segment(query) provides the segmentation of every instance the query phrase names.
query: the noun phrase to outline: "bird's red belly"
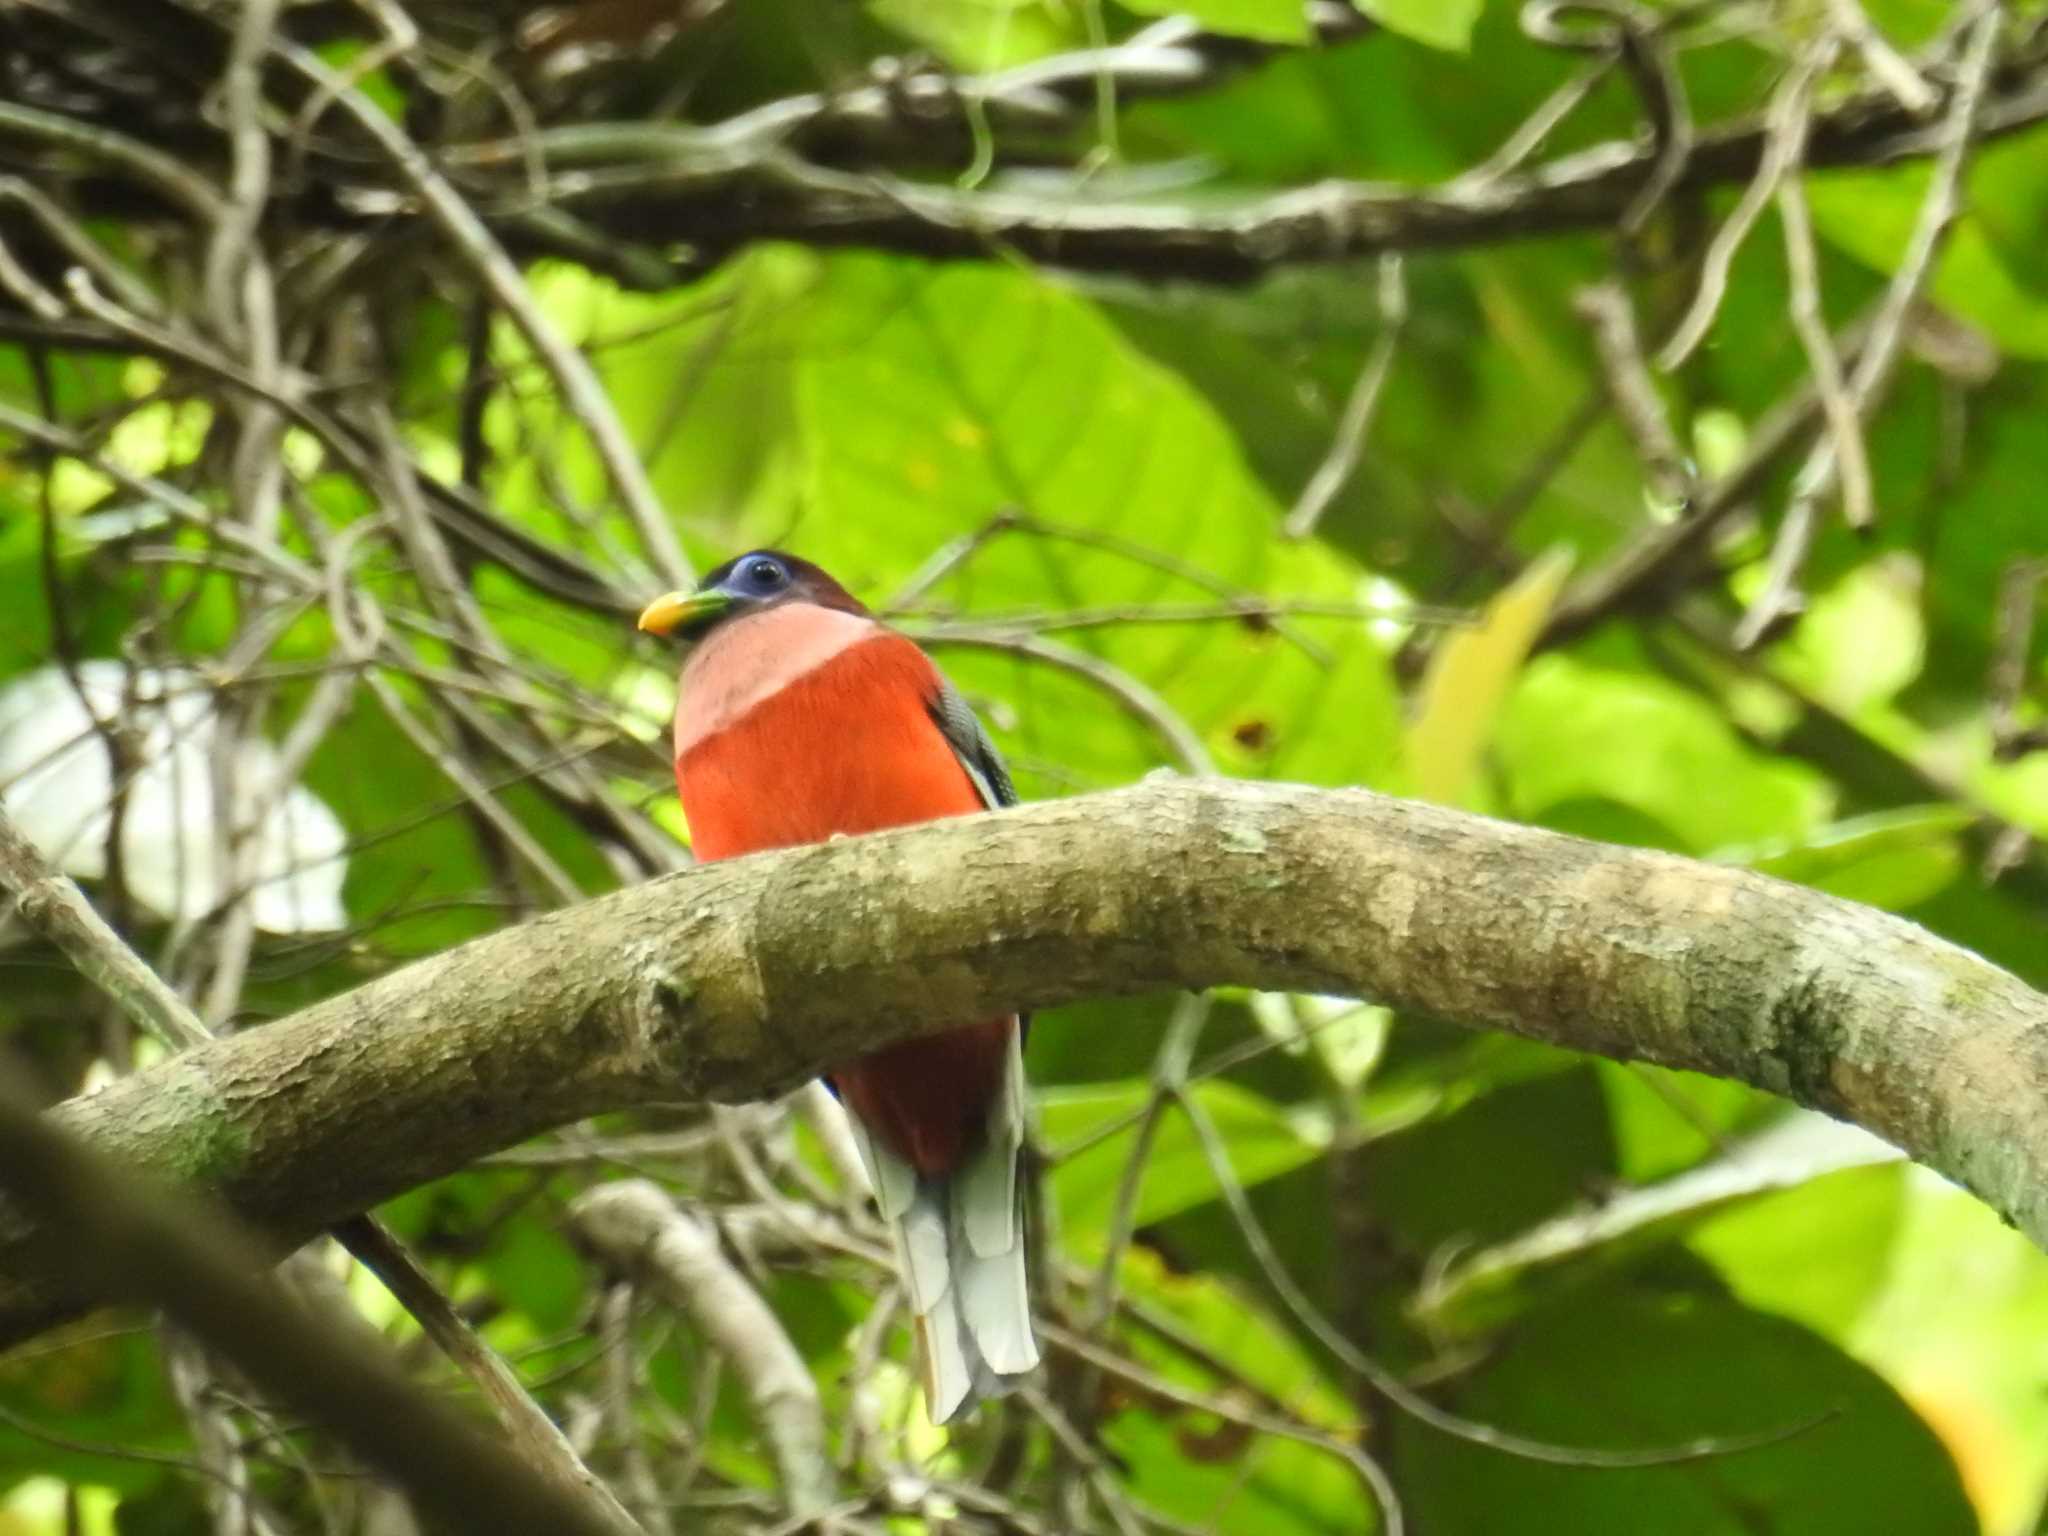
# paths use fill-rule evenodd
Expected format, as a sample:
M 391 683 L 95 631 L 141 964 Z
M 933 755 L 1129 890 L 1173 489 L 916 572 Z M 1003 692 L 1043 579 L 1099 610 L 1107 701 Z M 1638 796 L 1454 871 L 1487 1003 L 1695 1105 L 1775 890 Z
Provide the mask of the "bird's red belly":
M 858 646 L 788 685 L 726 728 L 697 742 L 676 761 L 677 777 L 696 856 L 707 861 L 969 813 L 983 808 L 973 784 L 925 709 L 934 680 L 921 654 L 898 636 Z M 897 1154 L 928 1175 L 952 1170 L 973 1146 L 1001 1080 L 1012 1017 L 901 1043 L 836 1069 L 830 1076 L 847 1107 Z

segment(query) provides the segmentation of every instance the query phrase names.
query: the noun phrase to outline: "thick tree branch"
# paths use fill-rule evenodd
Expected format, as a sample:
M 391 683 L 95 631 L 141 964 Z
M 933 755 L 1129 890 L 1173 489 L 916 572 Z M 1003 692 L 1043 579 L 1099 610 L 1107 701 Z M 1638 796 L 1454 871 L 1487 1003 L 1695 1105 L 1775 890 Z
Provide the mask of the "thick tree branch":
M 653 1099 L 757 1097 L 781 1091 L 833 1062 L 921 1029 L 1079 998 L 1228 983 L 1360 995 L 1449 1020 L 1745 1080 L 1864 1125 L 1971 1188 L 2040 1242 L 2048 1234 L 2048 1000 L 2000 969 L 1897 918 L 1729 867 L 1606 846 L 1368 793 L 1232 782 L 1155 781 L 1124 791 L 708 866 L 550 915 L 428 960 L 281 1022 L 188 1052 L 52 1113 L 106 1154 L 206 1185 L 285 1246 L 352 1212 L 560 1122 Z M 18 1338 L 79 1308 L 75 1294 L 39 1278 L 26 1260 L 27 1221 L 9 1213 L 0 1230 L 0 1338 Z
M 488 1531 L 509 1536 L 617 1536 L 620 1528 L 596 1504 L 546 1475 L 402 1378 L 384 1343 L 366 1330 L 323 1327 L 260 1273 L 247 1235 L 201 1204 L 133 1177 L 35 1114 L 9 1082 L 0 1082 L 0 1187 L 38 1219 L 42 1259 L 86 1294 L 156 1307 L 270 1393 L 321 1420 L 351 1449 L 395 1481 L 450 1531 Z
M 352 156 L 324 161 L 288 210 L 298 228 L 371 229 L 391 243 L 436 225 L 474 265 L 485 246 L 528 258 L 552 254 L 608 269 L 623 282 L 661 287 L 767 239 L 871 247 L 936 258 L 1011 255 L 1054 266 L 1154 277 L 1246 282 L 1280 266 L 1406 251 L 1465 247 L 1616 225 L 1645 196 L 1753 183 L 1774 139 L 1766 115 L 1704 128 L 1679 163 L 1658 143 L 1619 139 L 1522 170 L 1474 173 L 1429 189 L 1337 179 L 1260 196 L 1179 202 L 974 190 L 913 178 L 919 156 L 893 153 L 900 142 L 928 147 L 937 121 L 951 139 L 966 101 L 1003 119 L 1064 120 L 1094 55 L 1080 54 L 974 81 L 876 85 L 833 98 L 811 94 L 769 104 L 719 124 L 575 121 L 526 134 L 420 147 L 362 115 L 359 96 L 339 97 L 396 171 L 369 172 Z M 217 216 L 217 193 L 182 166 L 151 160 L 114 128 L 25 108 L 0 115 L 0 138 L 28 145 L 38 177 L 56 177 L 55 153 L 80 158 L 99 174 L 71 177 L 70 188 L 88 211 L 158 209 L 205 224 Z M 1938 154 L 1939 128 L 1880 86 L 1814 114 L 1805 153 L 1810 168 L 1879 166 Z M 1110 51 L 1131 84 L 1212 84 L 1221 43 L 1163 22 L 1152 42 Z M 1992 71 L 1977 122 L 1978 143 L 2048 122 L 2048 63 L 2024 53 Z M 1339 40 L 1350 30 L 1327 22 L 1316 7 L 1318 32 Z M 518 291 L 485 271 L 501 299 Z M 449 176 L 424 166 L 428 147 Z
M 586 226 L 623 241 L 688 243 L 700 263 L 714 263 L 763 238 L 872 247 L 932 257 L 984 257 L 1002 250 L 1045 265 L 1163 278 L 1245 282 L 1279 266 L 1416 250 L 1460 248 L 1615 225 L 1659 173 L 1662 156 L 1656 145 L 1608 143 L 1528 171 L 1414 191 L 1390 184 L 1335 180 L 1255 198 L 1192 205 L 974 191 L 810 164 L 773 145 L 709 156 L 700 130 L 635 128 L 617 158 L 552 175 L 556 203 Z M 1876 166 L 1932 156 L 1942 147 L 1930 127 L 1878 91 L 1814 116 L 1806 157 L 1810 167 Z M 1755 119 L 1701 135 L 1666 193 L 1749 183 L 1769 148 L 1769 127 Z M 2022 132 L 2048 119 L 2048 68 L 2006 70 L 1988 95 L 1978 119 L 1980 140 Z M 555 254 L 545 231 L 486 212 L 510 245 L 533 254 Z M 531 207 L 525 188 L 506 182 L 507 206 Z M 390 200 L 378 194 L 369 204 L 388 214 Z M 488 211 L 492 194 L 472 187 Z M 586 126 L 579 145 L 603 130 Z

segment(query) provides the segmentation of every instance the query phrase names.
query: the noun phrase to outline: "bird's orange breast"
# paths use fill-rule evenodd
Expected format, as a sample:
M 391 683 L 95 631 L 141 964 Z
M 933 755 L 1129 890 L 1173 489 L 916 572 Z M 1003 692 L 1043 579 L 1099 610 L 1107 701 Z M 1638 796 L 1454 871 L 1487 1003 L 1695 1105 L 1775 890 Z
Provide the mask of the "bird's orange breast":
M 785 684 L 719 729 L 689 744 L 676 761 L 678 783 L 696 855 L 710 860 L 972 812 L 983 808 L 973 784 L 927 710 L 939 687 L 935 670 L 914 643 L 880 628 Z
M 941 685 L 936 669 L 911 641 L 878 627 L 759 698 L 741 694 L 722 673 L 723 657 L 706 656 L 703 674 L 687 679 L 678 714 L 677 781 L 697 858 L 713 860 L 982 810 L 980 795 L 927 709 Z M 836 1069 L 831 1077 L 848 1108 L 891 1148 L 925 1174 L 941 1174 L 957 1166 L 979 1135 L 1001 1076 L 1014 1019 L 1005 1018 L 902 1043 Z M 747 704 L 707 731 L 690 715 L 693 693 L 720 702 L 746 696 Z

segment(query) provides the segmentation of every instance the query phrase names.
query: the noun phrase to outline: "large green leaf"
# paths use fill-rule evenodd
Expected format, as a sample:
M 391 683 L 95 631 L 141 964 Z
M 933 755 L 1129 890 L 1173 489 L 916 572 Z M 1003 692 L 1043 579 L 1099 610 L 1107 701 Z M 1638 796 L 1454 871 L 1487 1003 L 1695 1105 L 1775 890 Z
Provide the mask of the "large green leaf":
M 1797 762 L 1769 757 L 1745 746 L 1724 718 L 1702 699 L 1654 676 L 1592 667 L 1570 656 L 1542 656 L 1527 670 L 1504 716 L 1496 743 L 1515 814 L 1539 820 L 1549 808 L 1582 798 L 1606 799 L 1667 826 L 1692 850 L 1702 852 L 1730 843 L 1802 833 L 1819 823 L 1832 796 L 1822 776 Z
M 803 506 L 781 534 L 862 591 L 884 596 L 935 551 L 1011 512 L 1049 525 L 1050 538 L 996 533 L 926 600 L 971 617 L 1053 615 L 1078 609 L 1143 618 L 1147 610 L 1270 595 L 1364 603 L 1374 592 L 1363 569 L 1319 546 L 1276 540 L 1278 509 L 1252 476 L 1223 422 L 1181 381 L 1140 354 L 1086 301 L 1017 271 L 846 256 L 832 259 L 808 308 L 810 328 L 841 343 L 813 340 L 797 373 L 799 425 L 808 461 Z M 1335 783 L 1377 779 L 1390 761 L 1398 707 L 1380 648 L 1358 621 L 1249 622 L 1228 618 L 1205 622 L 1136 622 L 1051 632 L 1041 638 L 1155 689 L 1214 748 L 1250 770 L 1269 757 L 1293 774 Z M 1129 751 L 1097 758 L 1093 743 L 1131 740 L 1132 708 L 1099 685 L 1076 687 L 1065 680 L 1054 753 L 1073 771 L 1129 774 Z M 997 656 L 962 668 L 1000 697 L 999 673 L 1015 659 Z M 1021 720 L 1026 739 L 1041 723 Z
M 1995 1536 L 2033 1533 L 2048 1493 L 2048 1400 L 2040 1388 L 2048 1376 L 2048 1256 L 1980 1202 L 1930 1173 L 1914 1170 L 1904 1184 L 1896 1234 L 1876 1296 L 1833 1326 L 1856 1355 L 1881 1369 L 1941 1434 Z M 1782 1287 L 1788 1254 L 1770 1255 L 1753 1249 L 1721 1252 L 1714 1259 L 1746 1295 L 1754 1288 L 1763 1306 L 1777 1305 L 1770 1293 Z
M 1949 1456 L 1933 1433 L 1877 1375 L 1797 1325 L 1748 1310 L 1725 1297 L 1614 1287 L 1586 1293 L 1567 1309 L 1544 1312 L 1502 1344 L 1449 1395 L 1450 1405 L 1466 1416 L 1570 1445 L 1607 1450 L 1668 1446 L 1703 1436 L 1740 1436 L 1807 1426 L 1778 1444 L 1675 1467 L 1621 1470 L 1545 1465 L 1515 1458 L 1398 1421 L 1399 1473 L 1417 1525 L 1439 1536 L 1492 1536 L 1506 1521 L 1528 1536 L 1750 1536 L 1759 1531 L 1799 1532 L 1801 1536 L 1864 1536 L 1873 1531 L 1915 1532 L 1915 1536 L 1978 1536 L 1980 1527 Z
M 1086 1245 L 1107 1233 L 1136 1140 L 1138 1122 L 1152 1094 L 1149 1082 L 1128 1082 L 1043 1090 L 1039 1096 L 1040 1123 L 1055 1165 L 1051 1177 L 1066 1238 Z M 1229 1082 L 1210 1079 L 1192 1088 L 1227 1147 L 1231 1171 L 1242 1185 L 1252 1185 L 1300 1166 L 1315 1157 L 1322 1147 L 1314 1125 L 1290 1118 L 1279 1106 Z M 1170 1103 L 1163 1112 L 1144 1171 L 1137 1211 L 1138 1224 L 1148 1224 L 1219 1197 L 1220 1187 L 1205 1149 L 1181 1108 Z
M 1460 1257 L 1455 1265 L 1433 1276 L 1414 1306 L 1419 1319 L 1434 1332 L 1451 1333 L 1491 1329 L 1561 1288 L 1585 1284 L 1601 1272 L 1668 1241 L 1717 1212 L 1851 1168 L 1896 1162 L 1902 1154 L 1868 1134 L 1818 1115 L 1798 1114 L 1731 1146 L 1723 1156 L 1672 1178 L 1622 1191 L 1598 1203 L 1559 1215 L 1503 1243 Z
M 1123 0 L 1126 8 L 1142 15 L 1186 15 L 1214 32 L 1277 43 L 1303 42 L 1310 36 L 1305 7 L 1294 0 Z
M 1434 47 L 1446 49 L 1463 49 L 1469 44 L 1474 23 L 1484 5 L 1484 0 L 1356 0 L 1359 8 L 1392 30 Z

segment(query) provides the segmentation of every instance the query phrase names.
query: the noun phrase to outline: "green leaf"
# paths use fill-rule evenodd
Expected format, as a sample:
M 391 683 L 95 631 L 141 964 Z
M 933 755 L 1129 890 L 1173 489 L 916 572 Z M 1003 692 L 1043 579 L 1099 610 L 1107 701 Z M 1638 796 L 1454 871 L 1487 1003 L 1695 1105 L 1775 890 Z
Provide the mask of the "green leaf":
M 1248 1010 L 1261 1029 L 1295 1056 L 1311 1056 L 1330 1083 L 1347 1091 L 1356 1091 L 1373 1072 L 1384 1052 L 1392 1022 L 1391 1010 L 1340 997 L 1264 992 L 1254 992 L 1246 999 Z
M 2039 237 L 2048 180 L 2037 146 L 2023 140 L 1982 150 L 1973 163 L 1964 215 L 1952 228 L 1930 286 L 1939 305 L 1985 329 L 2007 353 L 2036 358 L 2048 357 L 2048 287 L 2042 280 Z M 1816 178 L 1809 188 L 1816 226 L 1829 241 L 1880 272 L 1892 272 L 1904 254 L 1930 180 L 1931 170 L 1923 162 L 1886 171 L 1845 173 Z
M 1123 616 L 1270 595 L 1365 603 L 1375 590 L 1361 566 L 1322 546 L 1277 540 L 1278 507 L 1250 473 L 1228 429 L 1184 381 L 1137 352 L 1086 300 L 1016 270 L 845 255 L 829 260 L 807 311 L 808 349 L 797 370 L 798 420 L 806 455 L 804 504 L 796 517 L 759 527 L 824 563 L 855 590 L 885 599 L 931 552 L 1017 512 L 1051 529 L 1049 536 L 991 534 L 924 602 L 962 615 L 1048 616 L 1081 610 Z M 1229 768 L 1284 772 L 1325 782 L 1371 782 L 1386 772 L 1398 733 L 1398 701 L 1382 651 L 1359 620 L 1246 620 L 1227 615 L 1197 622 L 1128 622 L 1041 631 L 1039 638 L 1088 665 L 1109 667 L 1165 700 Z M 1116 782 L 1171 754 L 1111 686 L 1007 653 L 945 648 L 958 682 L 1011 705 L 1015 727 L 991 710 L 1004 748 L 1059 765 L 1082 782 Z
M 1404 1249 L 1419 1254 L 1461 1250 L 1505 1240 L 1545 1219 L 1612 1175 L 1615 1153 L 1599 1084 L 1583 1058 L 1555 1051 L 1530 1053 L 1506 1052 L 1500 1065 L 1519 1065 L 1526 1075 L 1473 1094 L 1456 1113 L 1439 1113 L 1373 1142 L 1364 1193 L 1377 1219 Z M 1368 1103 L 1391 1086 L 1391 1072 L 1368 1092 Z
M 1616 1173 L 1634 1184 L 1667 1178 L 1718 1154 L 1729 1140 L 1783 1114 L 1784 1101 L 1737 1082 L 1635 1062 L 1598 1061 L 1594 1064 L 1603 1088 L 1617 1153 Z
M 1405 735 L 1405 758 L 1414 795 L 1450 805 L 1462 803 L 1501 708 L 1548 613 L 1571 570 L 1573 560 L 1567 551 L 1553 551 L 1532 564 L 1488 604 L 1475 627 L 1449 631 L 1432 656 L 1420 689 L 1415 716 Z
M 1973 1197 L 1924 1170 L 1907 1170 L 1895 1240 L 1887 1253 L 1880 1294 L 1847 1320 L 1843 1330 L 1850 1348 L 1885 1373 L 1941 1434 L 1982 1511 L 1987 1532 L 2032 1532 L 2048 1492 L 2048 1400 L 2040 1386 L 2048 1377 L 2048 1256 Z M 1723 1255 L 1716 1260 L 1744 1292 L 1773 1282 L 1764 1266 L 1782 1267 L 1786 1256 L 1757 1254 L 1758 1264 L 1736 1267 Z
M 1912 1170 L 1896 1159 L 1830 1174 L 1720 1212 L 1686 1236 L 1687 1248 L 1713 1265 L 1734 1294 L 1751 1307 L 1790 1318 L 1845 1346 L 1851 1345 L 1864 1314 L 1889 1283 L 1906 1214 Z
M 1438 49 L 1462 51 L 1470 46 L 1472 29 L 1484 6 L 1484 0 L 1354 0 L 1359 9 L 1394 31 Z
M 1498 1032 L 1459 1036 L 1453 1046 L 1381 1068 L 1361 1100 L 1361 1129 L 1368 1137 L 1384 1136 L 1457 1113 L 1484 1095 L 1580 1068 L 1583 1056 Z M 1406 1027 L 1393 1038 L 1397 1047 L 1410 1033 Z
M 957 69 L 978 72 L 1000 69 L 1086 43 L 1077 7 L 1049 3 L 1045 0 L 870 0 L 869 9 L 876 19 L 933 50 Z
M 1507 777 L 1511 807 L 1522 818 L 1539 819 L 1549 808 L 1582 798 L 1607 799 L 1671 828 L 1690 851 L 1703 852 L 1735 842 L 1800 835 L 1819 823 L 1833 795 L 1824 778 L 1804 764 L 1758 753 L 1744 744 L 1721 714 L 1702 698 L 1656 676 L 1595 667 L 1568 655 L 1541 656 L 1526 671 L 1503 717 L 1496 750 Z
M 1295 0 L 1123 0 L 1123 7 L 1138 14 L 1152 16 L 1185 15 L 1213 32 L 1273 43 L 1300 43 L 1310 38 L 1306 7 Z
M 1125 1251 L 1119 1273 L 1123 1293 L 1171 1317 L 1238 1378 L 1290 1407 L 1305 1423 L 1341 1432 L 1355 1421 L 1356 1410 L 1286 1324 L 1245 1288 L 1210 1273 L 1178 1273 L 1148 1248 L 1133 1245 Z M 1208 1365 L 1190 1361 L 1186 1352 L 1139 1329 L 1130 1329 L 1125 1343 L 1147 1368 L 1190 1386 L 1208 1388 L 1216 1375 Z
M 1506 1528 L 1526 1536 L 1747 1536 L 1764 1530 L 1810 1536 L 1867 1536 L 1878 1531 L 1930 1536 L 1980 1536 L 1981 1528 L 1944 1446 L 1883 1379 L 1809 1331 L 1716 1294 L 1664 1293 L 1617 1286 L 1584 1293 L 1569 1308 L 1551 1309 L 1516 1332 L 1450 1392 L 1447 1405 L 1467 1417 L 1563 1444 L 1608 1450 L 1670 1446 L 1702 1436 L 1738 1436 L 1808 1426 L 1779 1443 L 1720 1458 L 1667 1467 L 1619 1470 L 1547 1465 L 1521 1460 L 1397 1420 L 1397 1473 L 1415 1526 L 1439 1536 L 1483 1536 Z
M 1887 702 L 1919 676 L 1926 654 L 1925 628 L 1921 613 L 1922 575 L 1918 560 L 1899 553 L 1858 566 L 1814 599 L 1811 607 L 1773 657 L 1773 664 L 1803 692 L 1848 717 L 1872 705 Z
M 1261 1436 L 1197 1412 L 1173 1408 L 1164 1412 L 1124 1412 L 1103 1427 L 1102 1442 L 1124 1469 L 1134 1498 L 1176 1520 L 1179 1529 L 1197 1529 L 1229 1536 L 1361 1536 L 1381 1529 L 1359 1477 L 1335 1454 L 1275 1436 Z
M 1151 1096 L 1151 1085 L 1140 1080 L 1093 1086 L 1042 1090 L 1037 1098 L 1041 1125 L 1055 1165 L 1051 1176 L 1066 1238 L 1100 1239 L 1109 1230 L 1125 1168 L 1135 1147 L 1137 1122 Z M 1312 1125 L 1298 1124 L 1272 1102 L 1224 1080 L 1198 1082 L 1191 1090 L 1207 1111 L 1228 1148 L 1231 1167 L 1240 1183 L 1249 1187 L 1298 1167 L 1316 1157 L 1325 1140 Z M 1167 1105 L 1146 1164 L 1137 1211 L 1138 1225 L 1150 1224 L 1218 1197 L 1220 1188 L 1199 1140 L 1178 1106 Z
M 1510 1240 L 1472 1254 L 1434 1276 L 1412 1306 L 1417 1318 L 1439 1333 L 1471 1333 L 1494 1328 L 1563 1287 L 1583 1285 L 1603 1272 L 1668 1241 L 1690 1226 L 1727 1207 L 1847 1169 L 1897 1161 L 1903 1154 L 1867 1133 L 1818 1115 L 1801 1112 L 1730 1148 L 1725 1156 L 1669 1179 L 1630 1189 L 1601 1202 L 1551 1219 Z
M 1968 863 L 1958 835 L 1981 819 L 1969 805 L 1937 803 L 1877 813 L 1829 824 L 1801 838 L 1719 851 L 1717 858 L 1886 910 L 1904 910 L 1929 900 L 1948 887 Z

